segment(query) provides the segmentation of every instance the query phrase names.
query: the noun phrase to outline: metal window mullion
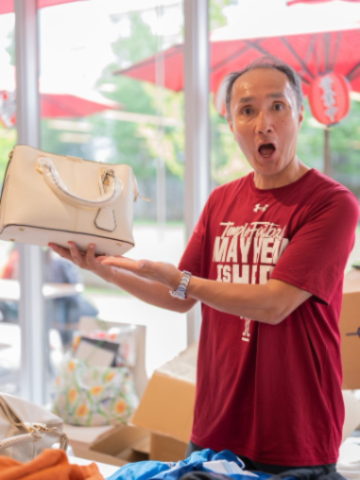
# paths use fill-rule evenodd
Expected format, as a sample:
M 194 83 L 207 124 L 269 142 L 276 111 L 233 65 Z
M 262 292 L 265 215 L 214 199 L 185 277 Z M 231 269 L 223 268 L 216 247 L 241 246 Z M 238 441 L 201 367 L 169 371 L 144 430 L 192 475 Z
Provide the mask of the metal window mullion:
M 184 52 L 185 104 L 185 210 L 186 238 L 189 239 L 207 199 L 210 192 L 210 139 L 209 116 L 209 51 L 208 0 L 184 0 L 185 33 Z M 200 305 L 198 305 L 188 313 L 187 322 L 187 340 L 189 344 L 197 340 L 199 336 L 201 321 Z
M 20 387 L 21 396 L 25 397 L 37 404 L 45 403 L 46 356 L 48 349 L 48 340 L 45 328 L 45 312 L 42 291 L 43 279 L 42 252 L 39 247 L 27 245 L 20 245 L 20 281 L 21 293 L 19 307 L 19 322 L 21 329 L 21 354 Z M 17 110 L 16 114 L 17 124 L 18 143 L 30 145 L 37 148 L 40 142 L 40 115 L 38 81 L 38 19 L 37 0 L 15 0 L 16 67 L 16 77 L 17 87 L 16 92 Z

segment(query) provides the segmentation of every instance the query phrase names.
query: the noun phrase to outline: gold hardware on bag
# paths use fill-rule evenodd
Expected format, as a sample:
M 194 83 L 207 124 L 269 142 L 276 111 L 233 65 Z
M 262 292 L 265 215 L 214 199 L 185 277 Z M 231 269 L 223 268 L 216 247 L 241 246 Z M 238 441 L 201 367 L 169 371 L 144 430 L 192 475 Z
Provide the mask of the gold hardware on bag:
M 13 149 L 8 155 L 9 160 L 11 160 L 13 155 Z
M 122 242 L 117 242 L 116 245 L 118 246 L 122 246 Z
M 102 177 L 101 181 L 102 180 L 103 185 L 109 186 L 110 185 L 110 181 L 108 177 L 113 176 L 111 177 L 115 177 L 115 173 L 113 169 L 105 168 L 101 168 Z
M 10 240 L 8 241 L 15 242 L 15 239 L 8 239 Z
M 19 231 L 24 231 L 24 228 L 19 228 Z
M 38 165 L 36 165 L 36 170 L 40 173 L 42 174 L 43 172 L 42 168 Z

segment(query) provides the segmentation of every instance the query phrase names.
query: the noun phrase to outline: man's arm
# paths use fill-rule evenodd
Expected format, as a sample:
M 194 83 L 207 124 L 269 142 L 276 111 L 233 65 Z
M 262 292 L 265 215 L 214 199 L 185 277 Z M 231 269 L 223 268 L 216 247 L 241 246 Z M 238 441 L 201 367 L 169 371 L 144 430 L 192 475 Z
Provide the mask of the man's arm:
M 137 298 L 151 305 L 170 310 L 180 313 L 184 313 L 191 309 L 196 303 L 195 299 L 189 298 L 182 302 L 170 296 L 168 287 L 157 281 L 138 276 L 128 270 L 115 268 L 111 266 L 102 265 L 95 257 L 95 248 L 93 244 L 89 245 L 86 255 L 81 253 L 73 242 L 69 242 L 69 249 L 64 248 L 54 244 L 48 244 L 52 249 L 62 257 L 73 262 L 80 267 L 91 271 L 99 276 L 108 282 L 116 285 Z
M 313 295 L 288 283 L 277 280 L 270 279 L 266 284 L 260 285 L 225 283 L 193 277 L 190 282 L 188 289 L 188 295 L 192 298 L 200 301 L 220 311 L 242 317 L 273 325 L 279 324 L 283 320 L 304 302 Z
M 187 290 L 187 295 L 194 301 L 198 300 L 220 311 L 234 315 L 244 317 L 261 322 L 275 325 L 279 323 L 311 296 L 312 294 L 290 284 L 279 280 L 271 279 L 265 285 L 257 285 L 226 283 L 196 277 L 192 277 Z M 161 283 L 169 289 L 176 289 L 180 281 L 182 274 L 174 265 L 144 260 L 137 261 L 122 257 L 107 257 L 100 260 L 103 265 L 111 265 L 130 272 L 140 277 Z M 175 299 L 179 303 L 185 302 L 183 300 Z

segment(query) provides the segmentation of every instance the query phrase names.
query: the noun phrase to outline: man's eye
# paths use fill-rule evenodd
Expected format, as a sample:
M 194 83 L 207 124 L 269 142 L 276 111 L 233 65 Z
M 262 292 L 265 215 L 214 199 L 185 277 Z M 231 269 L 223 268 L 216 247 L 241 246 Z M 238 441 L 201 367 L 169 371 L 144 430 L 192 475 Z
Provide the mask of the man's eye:
M 246 107 L 242 109 L 240 113 L 246 115 L 250 115 L 252 113 L 252 109 L 250 107 Z
M 283 104 L 279 103 L 274 105 L 274 109 L 277 111 L 281 111 L 284 107 Z

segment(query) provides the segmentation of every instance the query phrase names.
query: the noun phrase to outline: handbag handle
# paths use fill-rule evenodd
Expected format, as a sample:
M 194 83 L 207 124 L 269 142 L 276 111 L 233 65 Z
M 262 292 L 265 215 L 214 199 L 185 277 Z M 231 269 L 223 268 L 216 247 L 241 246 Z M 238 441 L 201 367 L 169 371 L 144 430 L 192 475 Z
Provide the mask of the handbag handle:
M 27 443 L 34 443 L 42 437 L 41 433 L 50 433 L 58 435 L 60 440 L 59 445 L 60 449 L 67 451 L 69 443 L 68 437 L 65 433 L 61 432 L 56 428 L 49 428 L 40 424 L 33 424 L 29 429 L 29 433 L 13 436 L 5 439 L 0 442 L 0 452 L 8 448 L 19 445 Z
M 33 433 L 24 434 L 10 437 L 0 442 L 0 452 L 8 448 L 22 444 L 35 442 L 41 437 L 35 432 L 31 432 Z
M 99 183 L 103 184 L 104 183 L 103 179 L 109 180 L 109 191 L 97 199 L 93 200 L 82 198 L 70 192 L 65 184 L 60 177 L 51 159 L 47 157 L 39 157 L 37 161 L 36 168 L 39 173 L 41 173 L 45 182 L 52 191 L 63 201 L 73 206 L 85 208 L 101 208 L 110 206 L 122 192 L 123 188 L 122 182 L 116 177 L 111 169 L 107 170 L 104 174 L 99 176 Z

